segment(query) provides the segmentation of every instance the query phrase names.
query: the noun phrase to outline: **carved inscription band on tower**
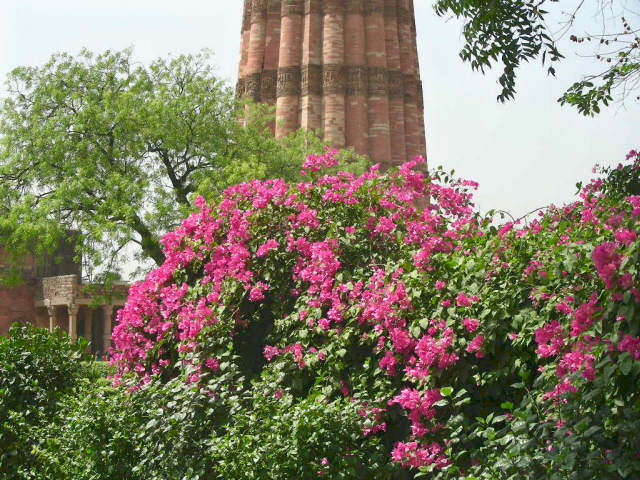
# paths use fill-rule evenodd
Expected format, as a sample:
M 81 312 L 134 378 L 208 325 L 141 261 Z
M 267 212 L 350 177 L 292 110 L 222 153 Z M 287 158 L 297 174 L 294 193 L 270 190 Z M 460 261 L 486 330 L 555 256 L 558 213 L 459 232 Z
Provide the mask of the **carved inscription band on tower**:
M 353 147 L 357 153 L 369 155 L 372 160 L 385 166 L 402 163 L 416 155 L 426 156 L 423 98 L 419 70 L 413 0 L 245 0 L 237 94 L 276 107 L 275 136 L 280 138 L 301 127 L 308 129 L 323 129 L 327 143 L 336 148 Z

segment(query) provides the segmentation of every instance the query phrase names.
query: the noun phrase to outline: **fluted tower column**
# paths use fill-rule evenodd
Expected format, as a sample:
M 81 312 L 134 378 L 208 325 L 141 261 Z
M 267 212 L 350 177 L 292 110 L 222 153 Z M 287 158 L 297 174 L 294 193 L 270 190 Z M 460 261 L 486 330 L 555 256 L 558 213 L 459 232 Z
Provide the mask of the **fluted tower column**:
M 323 24 L 323 0 L 307 0 L 305 4 L 302 52 L 301 96 L 301 127 L 310 130 L 315 130 L 323 127 L 322 120 L 323 107 L 322 102 Z
M 251 14 L 252 0 L 244 0 L 244 4 L 242 24 L 240 43 L 240 49 L 238 75 L 238 79 L 236 87 L 236 96 L 244 96 L 245 92 L 246 74 L 246 67 L 250 50 L 249 45 L 249 40 L 251 25 Z
M 389 74 L 389 111 L 390 137 L 392 160 L 393 164 L 401 163 L 407 156 L 405 136 L 404 117 L 404 81 L 400 57 L 400 50 L 398 32 L 398 21 L 397 14 L 398 0 L 384 0 L 385 16 L 385 41 L 387 56 L 387 63 Z
M 418 110 L 418 103 L 422 95 L 417 62 L 416 48 L 414 43 L 413 28 L 414 17 L 413 12 L 413 4 L 411 0 L 398 0 L 397 13 L 401 67 L 403 75 L 404 89 L 403 99 L 404 105 L 405 140 L 407 157 L 411 158 L 416 155 L 423 154 L 420 123 L 420 118 L 424 114 Z
M 328 143 L 336 148 L 344 148 L 345 144 L 345 88 L 344 65 L 344 7 L 343 0 L 324 0 L 323 11 L 323 124 L 325 139 Z
M 281 11 L 281 33 L 279 55 L 279 64 L 277 80 L 276 127 L 276 138 L 281 138 L 294 131 L 300 127 L 300 110 L 301 71 L 303 27 L 304 0 L 282 0 Z
M 363 0 L 346 0 L 345 5 L 345 65 L 346 87 L 346 109 L 345 114 L 346 146 L 353 149 L 359 154 L 369 154 L 369 146 L 367 90 L 366 46 Z
M 418 155 L 426 156 L 422 86 L 419 70 L 413 0 L 245 0 L 238 74 L 237 94 L 253 101 L 275 106 L 276 118 L 273 130 L 276 137 L 281 138 L 301 127 L 308 129 L 323 129 L 326 142 L 336 148 L 351 148 L 385 167 L 399 164 Z
M 246 62 L 244 66 L 245 91 L 245 95 L 255 102 L 260 101 L 261 85 L 265 52 L 267 13 L 267 5 L 265 1 L 259 2 L 254 1 L 251 5 L 250 12 L 250 23 L 248 39 L 248 52 Z
M 264 103 L 270 106 L 275 106 L 277 99 L 277 81 L 279 61 L 281 28 L 281 0 L 268 0 L 267 8 L 266 31 L 264 56 L 261 80 L 260 102 Z M 274 120 L 269 126 L 274 135 L 276 122 Z
M 389 165 L 391 161 L 390 127 L 389 106 L 389 73 L 387 67 L 383 0 L 365 0 L 365 26 L 366 48 L 366 59 L 368 71 L 368 89 L 370 157 L 375 163 L 380 163 L 385 167 Z

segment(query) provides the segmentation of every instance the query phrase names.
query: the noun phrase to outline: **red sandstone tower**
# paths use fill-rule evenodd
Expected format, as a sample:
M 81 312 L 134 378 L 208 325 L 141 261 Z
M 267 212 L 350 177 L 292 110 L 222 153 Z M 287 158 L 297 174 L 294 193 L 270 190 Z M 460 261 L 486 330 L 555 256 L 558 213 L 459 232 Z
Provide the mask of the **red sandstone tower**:
M 237 94 L 276 107 L 275 136 L 280 138 L 300 127 L 323 130 L 327 143 L 336 148 L 352 147 L 357 153 L 369 155 L 372 160 L 385 166 L 402 163 L 416 155 L 426 156 L 422 87 L 419 73 L 413 0 L 245 0 Z

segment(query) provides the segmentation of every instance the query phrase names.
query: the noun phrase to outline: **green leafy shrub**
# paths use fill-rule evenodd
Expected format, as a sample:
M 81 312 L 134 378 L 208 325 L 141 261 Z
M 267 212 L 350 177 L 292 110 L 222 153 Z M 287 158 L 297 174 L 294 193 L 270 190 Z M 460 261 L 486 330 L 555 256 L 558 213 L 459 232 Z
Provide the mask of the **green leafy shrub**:
M 35 474 L 33 478 L 57 480 L 132 480 L 142 478 L 131 471 L 137 462 L 134 440 L 136 434 L 140 429 L 141 421 L 126 392 L 120 389 L 116 389 L 105 383 L 106 379 L 99 380 L 83 378 L 73 391 L 61 398 L 58 404 L 56 416 L 33 431 L 31 438 L 34 461 L 31 469 Z
M 57 329 L 52 335 L 45 329 L 35 327 L 29 324 L 23 327 L 13 324 L 7 337 L 0 336 L 0 446 L 0 478 L 15 479 L 39 478 L 32 469 L 35 460 L 32 454 L 32 447 L 35 440 L 34 431 L 40 426 L 48 424 L 56 414 L 60 399 L 76 385 L 81 367 L 80 362 L 85 344 L 81 341 L 73 344 L 68 337 Z

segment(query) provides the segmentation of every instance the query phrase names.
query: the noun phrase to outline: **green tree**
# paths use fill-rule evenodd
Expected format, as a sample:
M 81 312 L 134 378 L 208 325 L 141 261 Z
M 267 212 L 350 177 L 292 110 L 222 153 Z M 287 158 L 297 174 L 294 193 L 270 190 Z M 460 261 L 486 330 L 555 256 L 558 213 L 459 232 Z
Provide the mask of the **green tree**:
M 15 265 L 27 251 L 52 250 L 69 228 L 80 231 L 78 250 L 87 255 L 89 265 L 98 265 L 109 273 L 123 263 L 128 246 L 137 245 L 137 260 L 150 260 L 159 265 L 165 260 L 159 238 L 162 233 L 175 226 L 192 208 L 191 199 L 197 193 L 211 199 L 228 185 L 255 178 L 296 178 L 306 154 L 321 148 L 322 141 L 311 133 L 298 132 L 281 142 L 273 139 L 267 126 L 270 119 L 264 108 L 246 106 L 246 120 L 241 126 L 238 121 L 240 103 L 233 98 L 232 90 L 215 76 L 208 52 L 155 61 L 147 67 L 135 62 L 131 50 L 96 55 L 84 50 L 77 57 L 56 53 L 44 67 L 18 67 L 7 77 L 8 96 L 0 106 L 0 237 L 0 248 L 12 256 Z
M 583 115 L 593 115 L 599 113 L 601 104 L 606 106 L 614 100 L 622 101 L 640 90 L 640 32 L 638 15 L 624 1 L 612 0 L 580 1 L 577 6 L 568 6 L 566 2 L 555 0 L 499 0 L 488 2 L 484 0 L 438 0 L 435 4 L 435 11 L 442 16 L 451 14 L 463 21 L 463 35 L 465 44 L 459 55 L 463 60 L 470 63 L 473 69 L 484 72 L 495 64 L 502 63 L 503 69 L 498 80 L 501 90 L 497 100 L 504 102 L 514 97 L 517 71 L 522 64 L 540 58 L 550 74 L 555 75 L 555 64 L 564 58 L 557 45 L 559 39 L 566 36 L 574 43 L 592 42 L 591 55 L 604 64 L 603 72 L 593 75 L 586 75 L 571 86 L 559 100 L 561 104 L 574 105 Z M 575 23 L 579 16 L 589 17 L 585 9 L 590 5 L 594 5 L 600 26 L 598 34 L 573 34 L 579 31 Z M 560 2 L 565 20 L 559 31 L 553 31 L 547 22 L 549 15 L 562 11 L 551 12 L 544 9 Z M 629 22 L 629 17 L 636 19 L 635 27 Z

